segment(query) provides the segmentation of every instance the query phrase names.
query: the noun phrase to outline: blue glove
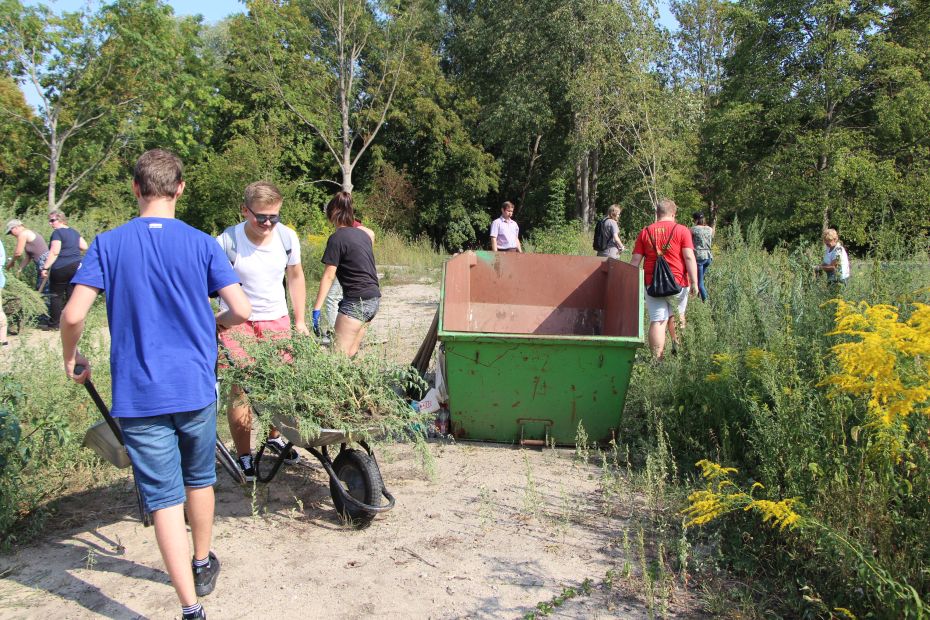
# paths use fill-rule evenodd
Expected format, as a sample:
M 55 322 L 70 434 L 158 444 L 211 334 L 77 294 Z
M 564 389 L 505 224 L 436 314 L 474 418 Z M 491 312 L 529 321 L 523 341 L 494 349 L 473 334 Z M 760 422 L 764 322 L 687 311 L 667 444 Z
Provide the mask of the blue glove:
M 312 312 L 312 318 L 313 330 L 316 335 L 320 337 L 321 333 L 319 324 L 320 322 L 321 310 L 314 309 Z

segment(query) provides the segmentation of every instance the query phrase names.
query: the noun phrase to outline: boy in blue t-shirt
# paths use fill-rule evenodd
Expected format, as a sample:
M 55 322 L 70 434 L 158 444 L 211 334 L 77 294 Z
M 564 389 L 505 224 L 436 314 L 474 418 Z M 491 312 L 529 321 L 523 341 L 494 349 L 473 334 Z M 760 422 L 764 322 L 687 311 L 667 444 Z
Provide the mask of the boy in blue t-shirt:
M 77 350 L 86 317 L 97 295 L 104 290 L 111 339 L 112 415 L 118 418 L 146 510 L 152 513 L 157 543 L 180 601 L 184 619 L 207 617 L 197 598 L 213 591 L 220 563 L 210 548 L 214 511 L 216 416 L 216 325 L 227 327 L 246 321 L 252 309 L 225 255 L 213 238 L 175 219 L 175 206 L 184 189 L 181 161 L 174 154 L 157 148 L 141 155 L 134 169 L 132 186 L 141 215 L 114 230 L 102 233 L 93 241 L 72 281 L 76 288 L 61 315 L 61 335 L 66 376 L 81 384 L 90 377 L 90 364 Z M 214 315 L 207 296 L 216 291 L 228 309 Z M 189 548 L 184 517 L 185 499 L 193 540 L 193 566 L 189 561 Z M 77 376 L 73 371 L 78 363 L 88 368 Z

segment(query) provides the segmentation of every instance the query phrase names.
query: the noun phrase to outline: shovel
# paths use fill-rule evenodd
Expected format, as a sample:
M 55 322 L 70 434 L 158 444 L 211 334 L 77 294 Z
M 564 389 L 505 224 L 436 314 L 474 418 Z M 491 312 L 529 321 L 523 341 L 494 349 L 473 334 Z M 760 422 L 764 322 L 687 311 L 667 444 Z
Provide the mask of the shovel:
M 121 430 L 90 379 L 86 379 L 83 385 L 104 418 L 104 422 L 92 426 L 85 435 L 84 444 L 92 449 L 101 457 L 117 467 L 124 468 L 132 464 L 125 449 L 123 437 Z M 134 488 L 141 521 L 145 527 L 152 525 L 151 513 L 146 512 L 138 485 L 134 479 Z M 81 364 L 74 367 L 74 374 L 82 374 L 85 369 Z

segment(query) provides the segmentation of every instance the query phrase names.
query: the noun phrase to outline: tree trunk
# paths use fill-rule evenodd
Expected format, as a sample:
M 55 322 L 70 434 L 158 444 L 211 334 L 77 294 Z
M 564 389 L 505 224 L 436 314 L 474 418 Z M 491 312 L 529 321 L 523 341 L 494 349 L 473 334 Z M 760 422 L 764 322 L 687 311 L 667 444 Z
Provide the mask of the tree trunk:
M 47 196 L 47 206 L 49 214 L 56 209 L 57 191 L 57 174 L 59 166 L 60 156 L 60 146 L 58 142 L 57 125 L 57 115 L 49 119 L 48 127 L 49 131 L 48 146 L 49 144 L 49 180 Z
M 531 180 L 535 164 L 539 158 L 539 147 L 542 136 L 541 134 L 537 134 L 529 152 L 529 162 L 527 174 L 521 193 L 520 200 L 517 207 L 521 208 L 524 206 L 526 197 Z
M 590 220 L 588 211 L 590 207 L 589 196 L 590 187 L 589 166 L 589 152 L 585 151 L 576 163 L 576 214 L 578 218 L 583 224 L 586 230 Z
M 588 213 L 588 219 L 585 225 L 585 230 L 597 220 L 597 211 L 596 207 L 598 182 L 599 178 L 599 160 L 600 150 L 597 148 L 591 152 L 589 204 Z

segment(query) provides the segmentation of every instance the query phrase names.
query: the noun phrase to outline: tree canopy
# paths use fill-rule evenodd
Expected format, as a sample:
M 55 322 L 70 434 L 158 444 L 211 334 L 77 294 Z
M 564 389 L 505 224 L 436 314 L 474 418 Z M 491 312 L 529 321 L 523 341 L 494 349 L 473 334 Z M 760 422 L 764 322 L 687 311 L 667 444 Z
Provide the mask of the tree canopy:
M 453 249 L 487 246 L 487 226 L 504 199 L 513 201 L 523 230 L 579 222 L 585 228 L 613 202 L 625 206 L 621 226 L 629 233 L 651 219 L 655 202 L 665 195 L 677 201 L 683 216 L 714 207 L 723 219 L 763 217 L 768 244 L 818 238 L 822 227 L 837 227 L 845 242 L 867 249 L 881 226 L 920 239 L 930 229 L 930 10 L 919 0 L 837 2 L 814 0 L 676 0 L 670 5 L 680 27 L 672 33 L 661 25 L 655 0 L 444 0 L 249 0 L 245 12 L 214 25 L 179 16 L 162 0 L 121 0 L 64 13 L 14 0 L 0 0 L 0 125 L 6 137 L 0 151 L 0 202 L 8 211 L 65 207 L 109 227 L 132 216 L 134 207 L 126 189 L 132 163 L 142 150 L 158 146 L 175 150 L 186 163 L 189 189 L 181 205 L 181 217 L 209 231 L 235 221 L 243 187 L 261 177 L 278 183 L 286 193 L 285 219 L 317 233 L 325 227 L 320 208 L 337 188 L 352 190 L 365 221 Z M 26 103 L 19 90 L 32 91 L 36 109 Z

